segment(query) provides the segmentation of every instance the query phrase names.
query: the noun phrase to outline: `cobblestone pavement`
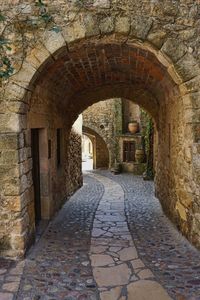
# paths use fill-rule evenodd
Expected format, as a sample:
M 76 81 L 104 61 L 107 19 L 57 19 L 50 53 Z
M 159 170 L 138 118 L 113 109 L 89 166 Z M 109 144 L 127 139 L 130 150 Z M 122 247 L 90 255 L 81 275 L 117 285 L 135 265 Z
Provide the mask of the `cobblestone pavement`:
M 113 175 L 107 171 L 97 171 L 85 176 L 85 185 L 73 195 L 50 224 L 38 243 L 32 248 L 24 261 L 15 262 L 8 260 L 0 260 L 0 300 L 76 300 L 165 300 L 169 299 L 182 300 L 200 300 L 200 253 L 190 245 L 188 241 L 180 235 L 171 223 L 164 215 L 158 200 L 153 195 L 153 183 L 143 181 L 141 177 L 133 176 L 129 174 Z
M 20 261 L 21 262 L 12 260 L 0 258 L 0 300 L 12 300 L 13 298 L 13 294 L 18 291 L 21 275 L 23 271 L 23 267 L 24 263 Z
M 91 266 L 89 258 L 90 239 L 90 235 L 95 211 L 102 196 L 104 189 L 102 184 L 93 178 L 86 176 L 83 188 L 76 192 L 64 206 L 47 230 L 36 246 L 31 250 L 26 260 L 19 291 L 16 297 L 17 300 L 57 300 L 61 299 L 70 300 L 94 300 L 98 299 L 98 293 L 95 283 L 93 279 Z
M 173 299 L 180 300 L 200 300 L 200 252 L 195 249 L 177 230 L 164 214 L 158 199 L 154 195 L 154 189 L 153 182 L 144 181 L 141 177 L 128 174 L 113 175 L 107 171 L 100 171 L 99 174 L 106 176 L 120 184 L 124 190 L 125 198 L 125 210 L 130 231 L 132 235 L 135 246 L 141 259 L 146 266 L 151 269 L 156 279 L 167 289 L 169 294 Z
M 93 269 L 94 278 L 97 283 L 101 300 L 157 300 L 170 300 L 171 298 L 165 290 L 155 278 L 151 270 L 147 268 L 139 257 L 128 228 L 124 208 L 124 192 L 120 185 L 104 176 L 94 175 L 104 186 L 105 192 L 101 200 L 96 213 L 93 226 L 90 253 L 90 257 Z

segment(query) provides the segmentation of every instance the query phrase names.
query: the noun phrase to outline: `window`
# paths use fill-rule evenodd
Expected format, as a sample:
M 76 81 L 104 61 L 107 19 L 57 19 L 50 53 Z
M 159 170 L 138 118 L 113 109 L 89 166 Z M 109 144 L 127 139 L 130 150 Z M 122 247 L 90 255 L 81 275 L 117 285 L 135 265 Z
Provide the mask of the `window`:
M 123 144 L 123 161 L 126 162 L 131 162 L 135 161 L 135 142 L 131 141 L 124 141 Z
M 57 129 L 57 134 L 56 132 L 57 136 L 57 168 L 59 168 L 61 164 L 61 129 Z

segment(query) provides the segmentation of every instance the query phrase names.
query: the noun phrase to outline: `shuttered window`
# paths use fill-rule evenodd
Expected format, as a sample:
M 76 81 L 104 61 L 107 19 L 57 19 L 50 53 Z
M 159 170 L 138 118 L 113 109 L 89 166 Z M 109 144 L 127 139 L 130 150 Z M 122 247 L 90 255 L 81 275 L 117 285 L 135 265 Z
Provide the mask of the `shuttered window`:
M 123 161 L 126 162 L 130 162 L 135 161 L 135 142 L 131 141 L 124 141 L 123 144 Z

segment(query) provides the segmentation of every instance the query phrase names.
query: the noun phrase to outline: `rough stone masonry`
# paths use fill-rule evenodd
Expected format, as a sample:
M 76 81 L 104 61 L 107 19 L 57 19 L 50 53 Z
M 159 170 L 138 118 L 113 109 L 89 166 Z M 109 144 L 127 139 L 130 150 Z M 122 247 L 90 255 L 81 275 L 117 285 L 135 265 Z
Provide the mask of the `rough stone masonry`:
M 54 214 L 69 191 L 66 187 L 68 180 L 70 164 L 74 162 L 68 158 L 67 149 L 70 142 L 69 136 L 72 125 L 80 113 L 93 103 L 111 98 L 120 97 L 136 102 L 151 114 L 156 124 L 156 135 L 155 144 L 156 194 L 160 200 L 165 211 L 189 240 L 199 247 L 200 243 L 200 142 L 200 86 L 199 51 L 200 5 L 198 1 L 182 0 L 178 1 L 166 0 L 162 1 L 110 0 L 81 0 L 66 1 L 58 0 L 46 1 L 46 10 L 53 19 L 53 26 L 50 21 L 46 26 L 37 23 L 38 6 L 32 1 L 2 1 L 1 8 L 7 18 L 1 23 L 1 29 L 6 25 L 3 33 L 10 41 L 12 59 L 16 72 L 2 84 L 0 103 L 0 193 L 1 201 L 0 220 L 0 247 L 5 255 L 22 255 L 33 241 L 35 229 L 34 202 L 34 188 L 32 178 L 31 129 L 40 129 L 40 142 L 43 146 L 41 170 L 40 175 L 43 181 L 42 210 L 44 214 L 48 209 L 48 219 Z M 62 142 L 61 167 L 57 168 L 58 141 Z M 52 148 L 50 159 L 48 153 L 51 142 Z M 61 140 L 55 133 L 61 132 Z M 76 176 L 80 185 L 80 174 Z M 39 11 L 40 16 L 45 14 Z

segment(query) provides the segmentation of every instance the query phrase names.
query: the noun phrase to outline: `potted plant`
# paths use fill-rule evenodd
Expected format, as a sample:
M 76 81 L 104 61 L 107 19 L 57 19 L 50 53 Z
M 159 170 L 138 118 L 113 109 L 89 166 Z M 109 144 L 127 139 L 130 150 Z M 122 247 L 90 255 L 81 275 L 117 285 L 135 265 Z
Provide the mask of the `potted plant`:
M 138 121 L 136 120 L 132 120 L 128 122 L 128 129 L 131 134 L 134 134 L 138 132 L 139 126 Z

